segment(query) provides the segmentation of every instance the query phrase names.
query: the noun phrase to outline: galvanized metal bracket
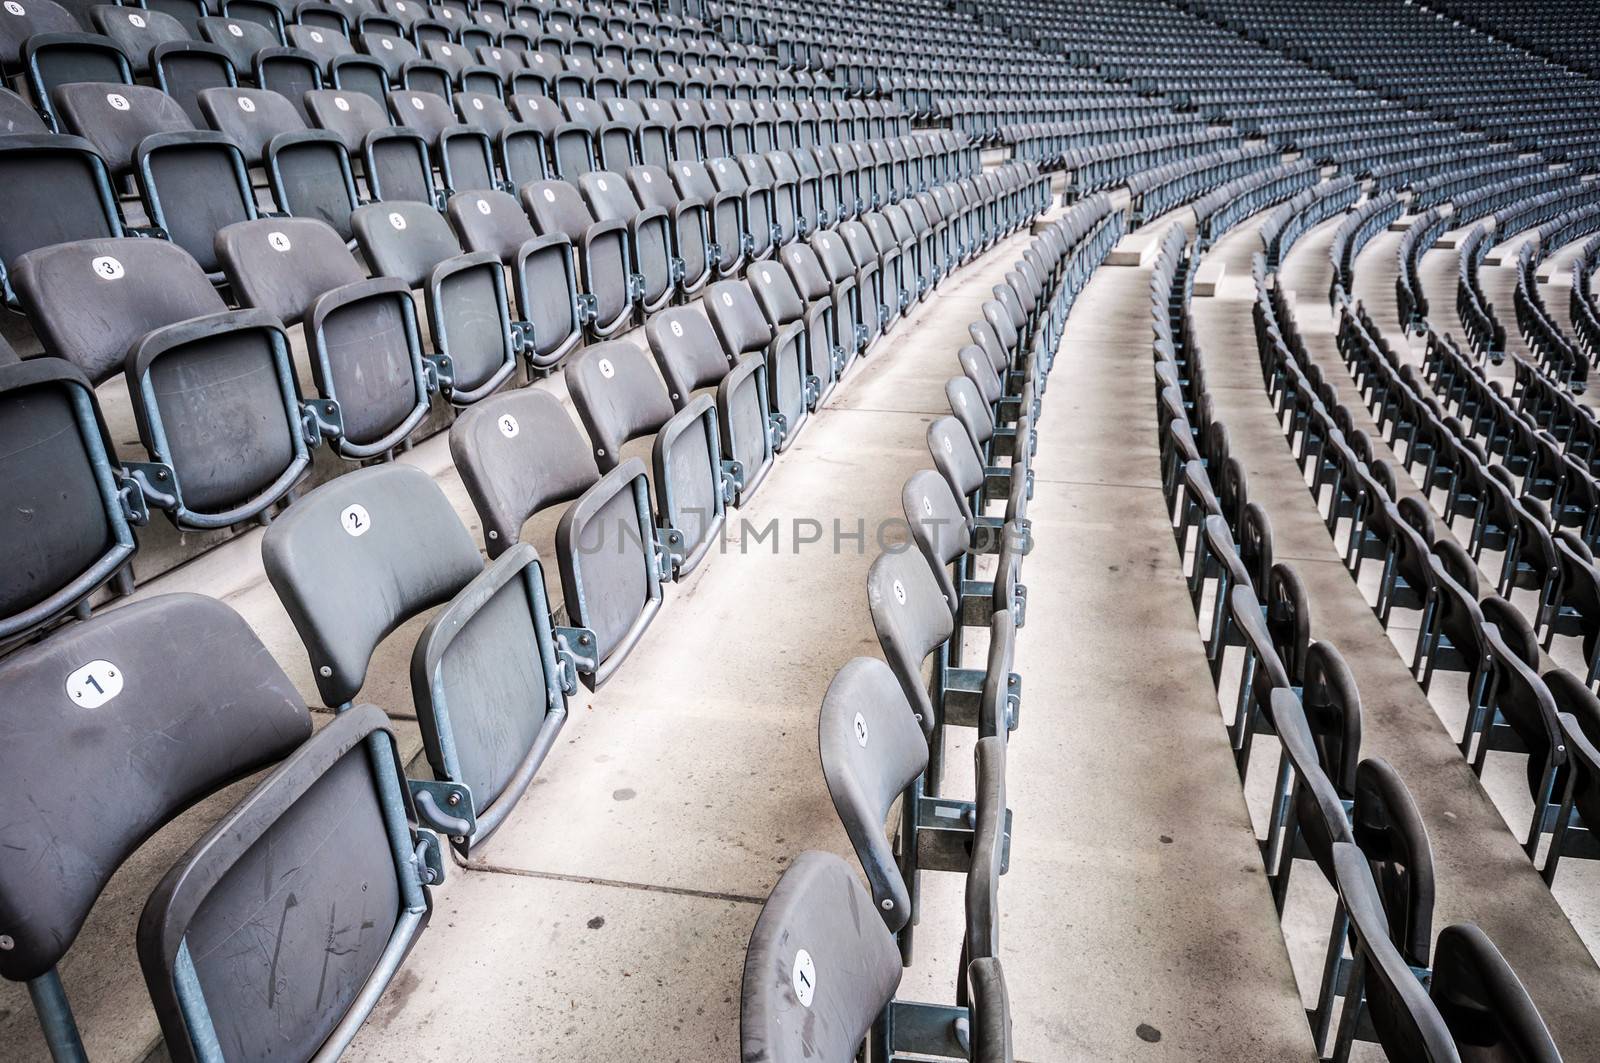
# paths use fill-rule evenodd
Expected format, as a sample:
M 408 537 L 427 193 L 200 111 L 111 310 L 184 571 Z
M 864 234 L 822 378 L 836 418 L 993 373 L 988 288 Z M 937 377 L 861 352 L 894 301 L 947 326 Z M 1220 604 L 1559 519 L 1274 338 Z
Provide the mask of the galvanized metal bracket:
M 423 780 L 407 778 L 406 782 L 420 824 L 450 837 L 454 844 L 461 847 L 476 831 L 476 811 L 470 790 L 465 784 L 448 781 Z
M 579 674 L 592 674 L 598 666 L 598 640 L 592 629 L 581 627 L 558 627 L 553 632 L 556 644 L 559 676 L 563 692 L 569 696 L 576 694 Z
M 915 836 L 916 867 L 920 870 L 966 873 L 970 872 L 972 839 L 976 829 L 977 811 L 975 803 L 921 795 L 917 800 Z M 1002 842 L 1002 874 L 1008 872 L 1012 825 L 1012 811 L 1006 808 Z

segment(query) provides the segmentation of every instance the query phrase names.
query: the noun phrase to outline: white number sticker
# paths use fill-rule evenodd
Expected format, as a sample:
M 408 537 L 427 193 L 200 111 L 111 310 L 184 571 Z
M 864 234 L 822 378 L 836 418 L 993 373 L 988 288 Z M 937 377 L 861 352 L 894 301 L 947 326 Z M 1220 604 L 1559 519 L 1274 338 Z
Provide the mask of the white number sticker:
M 682 324 L 675 320 L 670 323 L 670 329 L 673 335 L 680 338 L 684 335 L 684 330 Z
M 4 7 L 6 11 L 15 16 L 21 17 L 25 15 L 26 11 L 23 5 L 12 0 L 6 0 Z
M 103 279 L 112 280 L 121 279 L 125 274 L 124 267 L 117 259 L 109 256 L 101 256 L 92 260 L 91 267 L 94 273 Z
M 948 435 L 941 436 L 941 439 L 943 448 L 946 453 L 953 453 L 953 443 Z
M 606 192 L 608 188 L 606 181 L 603 179 L 597 179 L 596 183 L 597 187 L 600 192 Z
M 484 104 L 482 100 L 478 98 L 475 98 L 471 100 L 474 110 L 482 111 L 484 108 Z
M 922 501 L 922 505 L 925 515 L 931 516 L 933 512 L 933 505 L 929 496 L 923 496 Z
M 406 220 L 403 215 L 397 212 L 391 212 L 388 217 L 389 222 L 394 229 L 398 231 L 402 231 L 406 229 L 407 225 Z
M 124 682 L 121 669 L 110 662 L 98 659 L 87 663 L 74 671 L 67 677 L 65 687 L 69 699 L 79 707 L 91 709 L 99 707 L 116 697 L 123 689 Z
M 229 33 L 237 38 L 242 38 L 244 34 L 243 28 L 235 24 L 230 23 L 227 27 Z
M 323 36 L 320 31 L 312 30 L 309 35 L 312 41 L 319 44 L 323 42 Z
M 411 103 L 414 109 L 420 111 L 424 109 L 425 105 L 420 96 L 413 96 L 411 99 Z
M 271 248 L 281 253 L 291 250 L 291 242 L 284 233 L 275 231 L 268 234 L 268 243 Z
M 381 39 L 381 46 L 386 50 L 392 51 L 394 47 L 392 42 L 389 38 L 385 37 Z
M 342 112 L 348 112 L 350 109 L 350 103 L 343 97 L 334 97 L 334 103 L 336 108 Z
M 489 202 L 485 199 L 479 199 L 476 203 L 476 208 L 481 215 L 488 216 L 492 213 L 492 208 Z
M 967 407 L 968 403 L 967 395 L 963 392 L 957 391 L 957 398 L 959 403 L 963 408 Z
M 256 109 L 256 105 L 254 101 L 247 97 L 242 96 L 238 98 L 238 104 L 241 110 L 246 113 L 253 113 Z
M 131 106 L 129 100 L 123 95 L 116 93 L 109 93 L 106 97 L 107 102 L 114 110 L 121 111 L 129 111 Z
M 854 720 L 854 733 L 859 746 L 863 748 L 867 747 L 869 739 L 869 732 L 867 724 L 862 713 L 856 712 Z
M 491 55 L 494 60 L 499 61 L 502 57 L 501 53 L 497 50 L 491 50 Z
M 763 284 L 771 284 L 771 279 L 770 272 L 763 268 L 760 272 L 760 278 Z
M 497 421 L 497 425 L 502 435 L 509 439 L 514 438 L 519 434 L 520 426 L 517 420 L 511 414 L 503 414 Z
M 615 370 L 614 366 L 610 360 L 605 358 L 601 358 L 598 363 L 598 368 L 603 378 L 609 379 L 613 378 L 615 374 Z
M 440 53 L 448 57 L 454 54 L 448 45 L 441 45 L 440 49 Z
M 141 29 L 146 27 L 146 20 L 141 16 L 137 14 L 129 14 L 128 19 L 129 23 L 133 26 Z
M 371 520 L 367 510 L 361 504 L 352 504 L 344 509 L 340 515 L 340 525 L 351 537 L 359 537 L 367 532 L 371 525 Z
M 892 583 L 892 591 L 898 603 L 905 606 L 907 600 L 907 595 L 903 583 L 897 579 Z
M 805 949 L 799 949 L 796 954 L 792 974 L 793 987 L 797 998 L 802 1005 L 809 1009 L 813 1000 L 816 986 L 816 969 L 811 956 Z
M 721 294 L 721 300 L 724 306 L 729 307 L 733 306 L 733 301 L 731 293 L 725 292 Z
M 556 197 L 552 189 L 547 188 L 543 190 L 543 197 L 548 202 L 555 202 Z
M 652 175 L 647 171 L 643 171 L 640 175 L 644 183 L 648 184 L 652 182 Z

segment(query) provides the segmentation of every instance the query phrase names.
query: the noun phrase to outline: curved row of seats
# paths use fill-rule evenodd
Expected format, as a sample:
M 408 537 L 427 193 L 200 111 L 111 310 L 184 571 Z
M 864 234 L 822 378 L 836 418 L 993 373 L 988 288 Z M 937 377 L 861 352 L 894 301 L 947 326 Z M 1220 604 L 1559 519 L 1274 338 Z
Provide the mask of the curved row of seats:
M 839 669 L 821 705 L 818 728 L 821 764 L 833 802 L 867 878 L 867 891 L 842 859 L 818 852 L 802 853 L 784 873 L 762 909 L 747 950 L 741 1008 L 741 1058 L 757 1063 L 853 1060 L 865 1041 L 874 1060 L 900 1055 L 1006 1063 L 1013 1060 L 1009 1006 L 999 954 L 999 882 L 1012 856 L 1011 815 L 1006 803 L 1006 747 L 1020 717 L 1021 677 L 1012 670 L 1016 632 L 1026 619 L 1022 561 L 1033 545 L 1026 507 L 1032 492 L 1031 465 L 1046 379 L 1073 301 L 1124 232 L 1125 215 L 1102 196 L 1083 201 L 1036 236 L 984 306 L 957 358 L 963 373 L 945 384 L 951 412 L 928 425 L 927 444 L 934 468 L 916 472 L 905 482 L 901 501 L 912 540 L 877 557 L 867 576 L 867 599 L 884 658 L 856 657 Z M 921 914 L 921 877 L 926 872 L 960 873 L 966 881 L 961 970 L 949 1005 L 896 1000 L 901 967 L 910 965 Z M 975 792 L 971 800 L 952 798 L 944 788 L 946 734 L 949 727 L 975 727 Z M 964 663 L 968 633 L 989 633 L 981 662 Z M 898 801 L 898 819 L 886 835 L 885 822 Z M 882 920 L 857 914 L 870 907 Z
M 1242 464 L 1230 453 L 1228 428 L 1215 417 L 1188 303 L 1194 267 L 1182 229 L 1172 228 L 1151 279 L 1155 366 L 1164 488 L 1216 685 L 1221 690 L 1230 646 L 1242 646 L 1237 702 L 1223 708 L 1242 783 L 1248 775 L 1257 736 L 1275 736 L 1280 750 L 1266 833 L 1260 843 L 1275 902 L 1283 912 L 1295 860 L 1312 860 L 1338 895 L 1317 1001 L 1309 1016 L 1319 1055 L 1348 1060 L 1355 1040 L 1376 1040 L 1391 1058 L 1459 1059 L 1469 1052 L 1499 1058 L 1559 1060 L 1559 1054 L 1521 984 L 1492 943 L 1472 924 L 1449 926 L 1432 938 L 1432 846 L 1405 784 L 1387 761 L 1360 757 L 1361 700 L 1353 675 L 1333 644 L 1309 640 L 1311 601 L 1292 565 L 1273 561 L 1270 515 L 1250 498 Z M 1279 330 L 1262 254 L 1255 257 L 1256 321 L 1269 395 L 1292 452 L 1319 496 L 1345 437 L 1312 380 Z M 1329 528 L 1347 511 L 1336 475 Z M 1352 521 L 1363 543 L 1370 527 L 1358 512 Z M 1371 478 L 1366 465 L 1353 458 L 1354 473 Z

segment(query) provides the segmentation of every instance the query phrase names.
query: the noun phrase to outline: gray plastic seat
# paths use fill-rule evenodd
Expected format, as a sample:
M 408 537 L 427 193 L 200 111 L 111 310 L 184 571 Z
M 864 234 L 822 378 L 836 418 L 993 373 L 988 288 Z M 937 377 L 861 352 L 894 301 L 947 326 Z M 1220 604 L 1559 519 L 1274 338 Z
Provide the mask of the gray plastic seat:
M 227 225 L 252 220 L 257 216 L 256 200 L 244 159 L 237 146 L 226 135 L 208 130 L 153 134 L 141 140 L 133 153 L 134 173 L 150 220 L 174 242 L 188 252 L 212 280 L 220 279 L 220 266 L 215 247 L 216 233 Z
M 217 235 L 218 254 L 239 304 L 266 310 L 286 326 L 301 325 L 320 401 L 313 403 L 319 429 L 346 459 L 363 460 L 384 455 L 402 444 L 427 417 L 430 406 L 429 367 L 425 365 L 414 303 L 405 282 L 387 277 L 368 279 L 335 231 L 311 219 L 265 219 L 228 226 Z
M 388 202 L 360 207 L 352 216 L 352 227 L 366 260 L 377 275 L 399 279 L 408 286 L 424 290 L 441 393 L 455 406 L 468 406 L 502 386 L 515 373 L 517 356 L 501 259 L 490 252 L 463 253 L 450 225 L 431 206 L 421 203 Z
M 188 116 L 177 102 L 158 89 L 147 86 L 91 82 L 78 82 L 58 87 L 54 99 L 56 112 L 66 127 L 91 142 L 114 175 L 125 174 L 133 169 L 136 149 L 145 138 L 162 133 L 190 131 L 194 128 Z
M 534 371 L 546 371 L 560 362 L 583 338 L 583 321 L 580 307 L 578 266 L 573 246 L 563 232 L 540 236 L 515 198 L 506 192 L 463 192 L 451 198 L 447 214 L 462 244 L 470 251 L 492 253 L 511 272 L 519 319 L 513 326 L 515 339 Z
M 974 528 L 993 528 L 1000 524 L 1009 525 L 1027 536 L 1027 477 L 1012 477 L 1007 470 L 993 470 L 985 467 L 965 427 L 953 415 L 934 420 L 927 432 L 928 447 L 937 469 L 945 478 L 961 504 L 963 515 L 972 521 Z M 1004 517 L 987 516 L 989 499 L 1004 494 Z
M 669 217 L 664 209 L 642 207 L 621 174 L 602 170 L 584 174 L 578 180 L 578 187 L 593 217 L 601 221 L 622 221 L 627 227 L 630 268 L 629 284 L 634 293 L 640 319 L 664 307 L 676 294 L 676 272 L 672 251 L 673 243 Z
M 848 306 L 855 335 L 855 347 L 858 352 L 864 350 L 882 331 L 879 312 L 878 267 L 875 259 L 864 265 L 857 265 L 844 239 L 835 229 L 820 229 L 806 241 L 816 253 L 819 263 L 835 288 L 837 305 Z M 837 296 L 841 291 L 846 295 L 843 301 Z
M 697 396 L 677 411 L 648 354 L 631 343 L 620 341 L 591 346 L 567 364 L 563 371 L 574 404 L 592 444 L 598 466 L 607 472 L 622 462 L 622 449 L 629 441 L 653 435 L 651 472 L 660 542 L 675 574 L 685 575 L 704 559 L 723 527 L 727 487 L 714 405 L 709 396 Z
M 904 550 L 882 554 L 868 571 L 867 599 L 880 645 L 929 742 L 930 756 L 927 791 L 939 794 L 944 750 L 944 727 L 951 725 L 977 727 L 980 737 L 1006 736 L 1016 727 L 1020 707 L 1021 679 L 1011 670 L 1015 651 L 1015 626 L 1010 610 L 996 612 L 991 619 L 987 660 L 982 668 L 955 667 L 949 647 L 956 628 L 938 581 L 919 551 Z M 922 678 L 924 663 L 933 656 L 933 683 L 925 684 Z
M 244 154 L 247 164 L 260 166 L 265 158 L 268 145 L 274 137 L 282 133 L 303 131 L 307 126 L 300 113 L 287 98 L 273 90 L 238 88 L 231 89 L 213 88 L 199 92 L 199 103 L 211 127 L 233 139 Z
M 1024 625 L 1027 591 L 1020 579 L 1023 545 L 1018 535 L 985 528 L 981 533 L 961 511 L 960 503 L 941 474 L 931 470 L 920 470 L 907 479 L 902 491 L 902 507 L 913 538 L 929 565 L 950 608 L 953 622 L 961 626 L 988 627 L 995 612 L 1010 608 L 1018 628 Z M 975 555 L 992 554 L 997 558 L 993 580 L 973 580 Z
M 412 695 L 430 766 L 445 790 L 427 782 L 410 784 L 426 820 L 443 829 L 463 854 L 494 831 L 530 783 L 566 719 L 566 695 L 575 690 L 574 659 L 555 639 L 540 560 L 530 547 L 516 546 L 485 567 L 472 540 L 439 487 L 424 473 L 409 465 L 385 464 L 348 473 L 310 493 L 270 527 L 261 544 L 266 574 L 292 619 L 311 660 L 320 697 L 330 706 L 346 710 L 364 686 L 373 652 L 401 623 L 441 605 L 419 637 L 412 653 Z M 463 786 L 471 793 L 466 808 L 449 796 Z M 473 821 L 450 823 L 470 808 Z
M 161 11 L 102 4 L 89 9 L 95 29 L 117 43 L 128 57 L 134 73 L 139 76 L 149 75 L 151 69 L 150 52 L 159 45 L 189 39 L 189 32 L 177 19 Z
M 75 363 L 96 384 L 121 371 L 126 375 L 142 442 L 153 463 L 130 466 L 148 502 L 165 510 L 181 528 L 225 527 L 256 516 L 282 498 L 308 468 L 310 460 L 286 337 L 276 319 L 254 310 L 229 311 L 191 257 L 168 241 L 123 239 L 79 241 L 35 250 L 19 258 L 14 277 L 20 297 L 47 352 Z
M 0 293 L 11 308 L 20 308 L 9 275 L 19 256 L 28 251 L 73 240 L 120 237 L 125 231 L 108 170 L 93 145 L 83 139 L 62 134 L 16 133 L 0 137 L 0 183 L 7 191 L 0 199 Z
M 797 399 L 802 407 L 793 426 L 796 431 L 804 422 L 806 413 L 832 392 L 843 360 L 843 352 L 835 349 L 833 342 L 833 305 L 828 295 L 810 303 L 801 295 L 786 267 L 778 262 L 765 260 L 749 265 L 745 276 L 758 305 L 777 335 L 781 335 L 787 327 L 797 323 L 802 327 Z
M 568 645 L 584 650 L 580 678 L 593 690 L 612 676 L 658 613 L 663 599 L 661 582 L 672 575 L 668 558 L 657 534 L 650 504 L 649 477 L 638 458 L 625 459 L 602 475 L 584 437 L 554 394 L 536 387 L 498 395 L 458 418 L 450 436 L 452 456 L 483 523 L 487 552 L 495 558 L 516 545 L 524 524 L 537 513 L 570 501 L 557 527 L 556 542 L 565 606 L 575 628 L 562 633 Z
M 744 1063 L 844 1063 L 857 1057 L 865 1040 L 871 1044 L 871 1059 L 890 1059 L 890 1050 L 940 1058 L 970 1058 L 965 1042 L 974 1045 L 975 1059 L 991 1063 L 1011 1060 L 1009 1011 L 999 960 L 975 961 L 961 975 L 974 987 L 972 1007 L 947 1007 L 896 1000 L 902 965 L 892 937 L 879 921 L 862 916 L 872 901 L 844 860 L 827 852 L 803 851 L 780 878 L 759 915 L 746 952 L 740 1004 L 740 1053 Z
M 291 216 L 318 220 L 332 227 L 347 242 L 354 237 L 350 218 L 361 202 L 349 156 L 345 146 L 338 136 L 321 128 L 278 134 L 268 143 L 265 160 L 269 187 L 277 207 Z
M 0 76 L 8 76 L 16 73 L 20 67 L 20 57 L 23 44 L 29 37 L 46 33 L 78 33 L 87 27 L 80 24 L 72 12 L 52 0 L 33 0 L 25 4 L 17 4 L 10 8 L 0 6 Z M 6 130 L 0 122 L 0 133 Z
M 723 347 L 704 313 L 697 308 L 677 307 L 652 315 L 645 327 L 646 336 L 675 408 L 682 411 L 692 400 L 694 391 L 714 385 L 723 458 L 734 486 L 734 503 L 741 506 L 757 489 L 772 466 L 775 453 L 767 404 L 766 362 L 761 358 L 733 359 Z
M 88 595 L 122 572 L 137 547 L 131 525 L 145 518 L 141 499 L 121 473 L 91 385 L 80 371 L 58 358 L 32 358 L 22 363 L 0 341 L 0 479 L 10 503 L 0 514 L 0 534 L 10 546 L 11 561 L 0 576 L 0 644 L 30 633 L 71 611 L 86 615 Z M 52 530 L 47 537 L 36 533 L 43 526 Z
M 727 277 L 737 274 L 747 260 L 750 246 L 744 232 L 746 203 L 737 193 L 720 190 L 703 163 L 695 159 L 684 159 L 680 153 L 669 174 L 681 199 L 698 202 L 703 205 L 710 244 L 708 251 L 716 275 Z
M 11 809 L 5 835 L 11 857 L 0 864 L 0 919 L 6 927 L 8 948 L 0 953 L 0 977 L 28 983 L 42 1013 L 49 1014 L 47 1040 L 62 1059 L 83 1053 L 56 970 L 115 871 L 156 831 L 202 799 L 288 754 L 311 734 L 309 713 L 292 684 L 240 616 L 218 601 L 194 595 L 163 595 L 128 604 L 62 630 L 0 662 L 0 725 L 8 735 L 8 762 L 0 786 Z
M 614 335 L 633 320 L 634 289 L 630 282 L 627 226 L 621 221 L 596 221 L 575 186 L 564 181 L 554 180 L 525 184 L 520 191 L 520 201 L 541 235 L 565 234 L 577 254 L 584 294 L 582 303 L 586 329 L 593 338 L 604 339 Z
M 381 710 L 364 705 L 329 723 L 282 763 L 192 846 L 155 889 L 142 914 L 137 935 L 140 964 L 172 1060 L 195 1063 L 217 1052 L 239 1060 L 335 1058 L 352 1040 L 430 919 L 429 887 L 444 880 L 444 859 L 435 833 L 411 826 L 415 811 L 404 784 L 397 742 Z M 272 920 L 274 949 L 229 947 L 260 933 L 263 908 L 282 914 Z M 328 912 L 359 912 L 359 922 L 329 926 Z
M 48 128 L 38 112 L 21 97 L 8 89 L 0 86 L 0 135 L 27 134 L 42 134 L 48 132 Z
M 707 206 L 700 201 L 680 196 L 666 168 L 654 165 L 639 165 L 628 168 L 626 177 L 635 197 L 645 208 L 660 208 L 669 214 L 672 237 L 672 251 L 678 288 L 683 298 L 691 298 L 701 290 L 710 279 L 713 265 L 707 224 Z
M 702 302 L 725 353 L 737 361 L 748 355 L 762 357 L 766 366 L 767 399 L 769 418 L 773 424 L 774 448 L 780 451 L 787 447 L 809 414 L 805 381 L 805 323 L 797 321 L 777 330 L 763 312 L 750 283 L 738 280 L 724 280 L 708 287 Z M 779 268 L 768 264 L 767 270 Z
M 818 737 L 822 766 L 833 802 L 867 877 L 879 915 L 898 940 L 904 964 L 912 960 L 912 931 L 919 918 L 921 871 L 955 872 L 987 880 L 969 884 L 969 938 L 976 938 L 968 952 L 992 957 L 999 914 L 994 902 L 1007 859 L 1010 817 L 1005 807 L 1004 740 L 997 737 L 980 739 L 977 749 L 978 785 L 975 802 L 931 798 L 924 793 L 923 774 L 928 764 L 928 745 L 890 667 L 875 658 L 859 657 L 847 662 L 830 684 L 820 712 Z M 895 839 L 885 833 L 884 822 L 897 799 L 901 803 L 899 829 Z
M 65 85 L 85 82 L 132 85 L 135 78 L 127 56 L 116 42 L 100 34 L 86 33 L 51 32 L 34 34 L 23 41 L 20 63 L 25 71 L 28 94 L 41 110 L 52 129 L 60 130 L 60 121 L 54 107 L 55 91 Z
M 835 382 L 842 377 L 859 353 L 860 339 L 856 329 L 852 304 L 854 285 L 853 275 L 835 283 L 826 271 L 815 249 L 805 241 L 794 241 L 780 249 L 778 256 L 799 295 L 809 306 L 826 305 L 824 316 L 828 329 L 827 341 L 832 363 L 832 375 Z

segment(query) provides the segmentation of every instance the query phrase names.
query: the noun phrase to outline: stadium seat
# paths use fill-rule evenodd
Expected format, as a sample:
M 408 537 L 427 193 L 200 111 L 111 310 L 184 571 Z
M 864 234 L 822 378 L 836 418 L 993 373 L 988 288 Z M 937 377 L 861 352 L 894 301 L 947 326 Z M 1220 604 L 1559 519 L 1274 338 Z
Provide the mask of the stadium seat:
M 219 601 L 188 594 L 155 596 L 74 624 L 0 662 L 5 724 L 12 746 L 3 786 L 14 811 L 5 833 L 14 856 L 0 868 L 0 899 L 10 944 L 0 955 L 0 976 L 27 983 L 53 1055 L 83 1057 L 82 1043 L 57 969 L 115 871 L 156 831 L 210 794 L 290 754 L 312 733 L 309 714 L 292 684 L 239 615 Z M 79 780 L 72 788 L 59 786 L 62 771 Z M 74 852 L 71 861 L 50 858 L 49 853 Z

